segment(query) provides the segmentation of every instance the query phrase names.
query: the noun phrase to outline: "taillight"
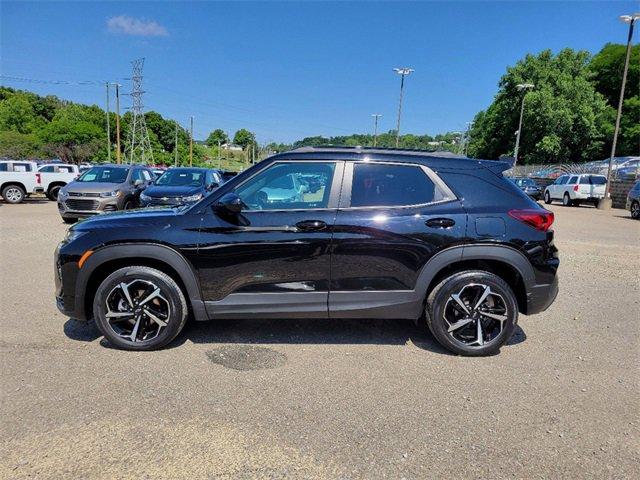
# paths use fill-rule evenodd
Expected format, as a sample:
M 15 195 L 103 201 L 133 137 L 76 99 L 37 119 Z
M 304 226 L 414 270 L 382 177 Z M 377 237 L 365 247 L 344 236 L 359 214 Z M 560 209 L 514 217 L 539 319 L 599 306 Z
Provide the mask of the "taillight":
M 39 184 L 41 184 L 41 175 L 40 173 L 36 173 L 35 175 L 36 179 L 36 183 Z
M 579 186 L 577 183 L 573 188 L 574 191 L 577 192 L 578 192 L 579 188 Z
M 548 231 L 552 225 L 554 220 L 554 213 L 543 209 L 515 209 L 508 212 L 509 216 L 529 225 L 538 230 L 543 231 Z

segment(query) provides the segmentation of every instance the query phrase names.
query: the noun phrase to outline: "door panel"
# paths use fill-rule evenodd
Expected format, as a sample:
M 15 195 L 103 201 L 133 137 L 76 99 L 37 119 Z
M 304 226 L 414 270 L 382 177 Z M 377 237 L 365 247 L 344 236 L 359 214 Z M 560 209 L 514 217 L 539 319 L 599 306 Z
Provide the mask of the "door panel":
M 414 294 L 417 279 L 423 267 L 434 254 L 448 247 L 463 243 L 467 228 L 467 216 L 459 200 L 455 199 L 449 189 L 435 176 L 428 180 L 435 203 L 404 207 L 396 206 L 351 208 L 353 198 L 361 205 L 367 202 L 395 202 L 404 195 L 410 198 L 423 198 L 424 190 L 417 193 L 406 176 L 378 171 L 369 177 L 362 174 L 358 178 L 347 164 L 342 197 L 348 203 L 346 208 L 339 208 L 334 227 L 331 261 L 331 282 L 329 300 L 330 316 L 335 318 L 348 317 L 378 317 L 415 318 L 420 314 L 423 299 Z M 356 192 L 359 183 L 371 192 Z M 434 182 L 436 191 L 440 186 L 447 191 L 443 194 L 434 193 Z M 398 185 L 409 188 L 409 192 L 397 190 Z M 422 176 L 422 171 L 415 171 L 413 175 Z
M 252 195 L 259 197 L 264 210 L 246 210 L 234 217 L 217 214 L 211 209 L 203 216 L 198 254 L 198 266 L 203 296 L 210 314 L 218 317 L 255 316 L 284 316 L 297 312 L 303 316 L 326 318 L 330 271 L 330 246 L 337 209 L 337 201 L 342 179 L 342 162 L 321 162 L 334 166 L 333 175 L 329 185 L 308 189 L 288 203 L 284 202 L 282 188 L 275 189 L 266 182 L 264 188 L 252 189 Z M 320 205 L 327 208 L 299 209 L 287 210 L 288 205 L 302 206 L 310 198 L 315 199 L 313 205 Z M 249 185 L 251 179 L 236 188 L 242 199 L 244 184 Z M 261 192 L 267 192 L 267 199 L 263 198 Z M 257 173 L 255 182 L 261 181 Z

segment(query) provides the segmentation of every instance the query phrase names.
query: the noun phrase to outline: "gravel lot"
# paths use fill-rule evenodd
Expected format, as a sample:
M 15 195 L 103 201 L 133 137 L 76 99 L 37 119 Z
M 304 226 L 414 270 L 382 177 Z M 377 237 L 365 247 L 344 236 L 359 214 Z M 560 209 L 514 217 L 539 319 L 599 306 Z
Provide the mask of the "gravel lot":
M 640 224 L 621 209 L 604 212 L 588 207 L 575 208 L 551 207 L 556 213 L 556 242 L 561 252 L 561 293 L 552 307 L 541 315 L 520 318 L 520 330 L 499 355 L 487 358 L 452 357 L 436 345 L 431 335 L 403 321 L 231 321 L 190 324 L 170 349 L 149 353 L 125 352 L 107 348 L 94 325 L 71 321 L 60 314 L 54 305 L 52 253 L 65 231 L 53 202 L 34 200 L 15 206 L 0 203 L 0 324 L 1 379 L 0 478 L 354 478 L 632 478 L 640 470 L 640 308 Z

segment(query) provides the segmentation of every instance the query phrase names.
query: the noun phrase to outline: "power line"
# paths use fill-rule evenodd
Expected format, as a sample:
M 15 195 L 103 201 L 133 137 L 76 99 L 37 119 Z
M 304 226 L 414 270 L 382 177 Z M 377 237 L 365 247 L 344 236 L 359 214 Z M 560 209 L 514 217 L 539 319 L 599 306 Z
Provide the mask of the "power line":
M 36 79 L 23 77 L 4 75 L 0 75 L 0 78 L 11 81 L 25 82 L 27 83 L 42 84 L 65 85 L 83 86 L 84 85 L 102 85 L 104 82 L 100 82 L 91 80 L 80 80 L 76 81 L 64 80 L 42 79 Z

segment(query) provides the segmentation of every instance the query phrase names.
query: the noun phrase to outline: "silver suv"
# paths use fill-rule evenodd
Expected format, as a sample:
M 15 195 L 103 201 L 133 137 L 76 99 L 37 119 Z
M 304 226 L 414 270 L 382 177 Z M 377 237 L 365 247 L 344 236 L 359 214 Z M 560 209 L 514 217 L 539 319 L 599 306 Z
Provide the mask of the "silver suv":
M 65 223 L 73 223 L 79 219 L 97 214 L 129 209 L 139 207 L 139 197 L 141 192 L 153 182 L 154 176 L 148 168 L 140 166 L 122 165 L 100 165 L 85 171 L 79 178 L 60 189 L 57 200 L 59 212 Z

